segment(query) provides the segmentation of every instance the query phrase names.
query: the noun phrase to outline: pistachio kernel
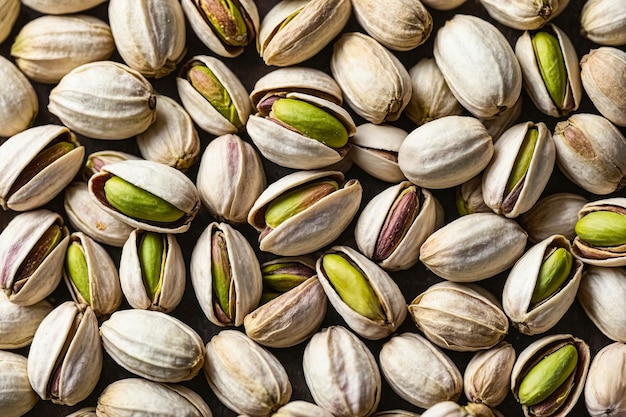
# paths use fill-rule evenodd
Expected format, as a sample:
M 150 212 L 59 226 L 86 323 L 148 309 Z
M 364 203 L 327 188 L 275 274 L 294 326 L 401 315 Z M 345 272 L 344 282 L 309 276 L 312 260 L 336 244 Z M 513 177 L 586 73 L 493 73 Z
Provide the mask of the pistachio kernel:
M 80 243 L 74 240 L 68 247 L 66 254 L 65 265 L 68 276 L 78 290 L 78 291 L 88 304 L 91 304 L 91 299 L 89 277 L 89 270 L 84 252 Z
M 242 11 L 241 6 L 238 1 L 228 0 L 195 0 L 196 6 L 201 12 L 215 33 L 224 44 L 232 46 L 246 46 L 251 38 L 246 20 L 245 11 Z
M 261 269 L 263 280 L 264 293 L 266 289 L 273 292 L 282 293 L 289 291 L 316 274 L 315 270 L 299 262 L 280 262 L 263 266 Z
M 230 323 L 233 317 L 233 312 L 230 310 L 235 307 L 231 302 L 231 296 L 232 274 L 227 245 L 224 233 L 220 230 L 216 230 L 211 237 L 211 265 L 212 285 L 216 300 L 214 304 L 216 315 L 221 322 L 226 323 Z
M 543 81 L 552 100 L 558 108 L 562 108 L 565 100 L 567 85 L 567 74 L 563 54 L 558 39 L 554 36 L 546 32 L 537 32 L 532 39 L 532 44 Z
M 187 73 L 187 78 L 191 84 L 218 112 L 238 129 L 242 129 L 243 125 L 239 117 L 237 109 L 229 93 L 224 86 L 210 69 L 202 64 L 196 63 L 190 67 Z
M 142 234 L 138 252 L 142 273 L 142 277 L 148 298 L 154 303 L 158 300 L 161 292 L 162 284 L 162 271 L 166 260 L 165 251 L 164 237 L 158 233 L 146 232 Z
M 404 189 L 396 198 L 385 220 L 377 240 L 373 255 L 373 260 L 377 261 L 381 261 L 389 257 L 397 248 L 413 223 L 419 213 L 420 207 L 419 197 L 420 193 L 417 187 L 413 185 Z
M 539 133 L 537 127 L 533 127 L 528 130 L 517 155 L 516 159 L 505 188 L 505 195 L 510 194 L 515 188 L 519 187 L 525 177 L 530 165 L 534 152 L 538 138 Z
M 566 248 L 558 248 L 551 253 L 543 262 L 540 268 L 539 274 L 531 300 L 532 303 L 536 304 L 547 299 L 557 291 L 565 282 L 570 274 L 573 261 L 573 256 Z
M 45 259 L 60 242 L 63 238 L 63 232 L 61 226 L 54 224 L 48 228 L 31 250 L 16 272 L 12 290 L 15 294 L 22 288 L 30 277 L 37 269 Z
M 614 212 L 606 211 L 596 211 L 585 215 L 579 219 L 575 226 L 576 233 L 581 240 L 593 246 L 606 247 L 620 246 L 626 244 L 626 215 Z

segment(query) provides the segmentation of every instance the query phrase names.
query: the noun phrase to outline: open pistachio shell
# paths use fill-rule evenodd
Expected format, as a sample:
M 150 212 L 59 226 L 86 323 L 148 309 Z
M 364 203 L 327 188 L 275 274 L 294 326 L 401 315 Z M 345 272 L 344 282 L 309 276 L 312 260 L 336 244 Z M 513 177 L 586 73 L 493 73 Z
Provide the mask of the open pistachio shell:
M 396 183 L 405 179 L 404 175 L 397 164 L 398 152 L 402 143 L 408 134 L 405 130 L 387 124 L 376 125 L 372 123 L 365 123 L 357 127 L 356 133 L 350 140 L 350 157 L 354 163 L 366 172 L 376 178 L 387 182 Z
M 50 313 L 53 309 L 52 304 L 45 300 L 29 306 L 22 306 L 11 302 L 4 292 L 0 292 L 0 349 L 7 350 L 18 349 L 29 345 L 39 325 L 46 315 Z
M 82 173 L 82 177 L 85 182 L 88 182 L 91 176 L 101 171 L 102 167 L 109 164 L 130 160 L 139 160 L 143 159 L 138 156 L 124 152 L 113 150 L 104 150 L 90 153 L 87 157 Z
M 0 59 L 0 76 L 4 80 L 5 86 L 0 94 L 0 136 L 5 137 L 9 137 L 23 131 L 31 126 L 35 120 L 39 110 L 39 105 L 37 96 L 31 84 L 21 71 L 10 61 L 3 56 Z
M 616 416 L 623 415 L 626 411 L 624 400 L 626 393 L 626 388 L 625 381 L 623 377 L 623 370 L 626 365 L 626 344 L 617 342 L 608 345 L 601 349 L 595 356 L 590 366 L 584 391 L 585 405 L 591 417 Z
M 571 193 L 557 193 L 545 197 L 541 199 L 527 212 L 520 217 L 520 223 L 528 235 L 529 242 L 537 243 L 553 235 L 563 235 L 567 240 L 571 241 L 576 237 L 575 226 L 577 220 L 577 214 L 588 201 L 586 198 L 580 195 Z
M 0 406 L 5 417 L 20 417 L 28 413 L 37 403 L 39 398 L 36 392 L 32 388 L 28 379 L 27 368 L 27 358 L 19 354 L 10 352 L 0 351 L 0 386 L 2 386 L 2 394 L 0 397 Z
M 475 213 L 488 213 L 492 212 L 491 208 L 486 205 L 483 198 L 482 185 L 482 174 L 480 174 L 475 177 L 465 182 L 456 188 L 456 206 L 458 214 L 462 216 Z

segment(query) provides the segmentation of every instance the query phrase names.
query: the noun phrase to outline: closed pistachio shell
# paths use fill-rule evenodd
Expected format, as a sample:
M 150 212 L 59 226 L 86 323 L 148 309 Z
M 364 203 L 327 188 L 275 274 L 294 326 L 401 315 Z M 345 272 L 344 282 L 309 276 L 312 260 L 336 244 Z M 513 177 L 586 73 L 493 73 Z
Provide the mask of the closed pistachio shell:
M 437 10 L 449 10 L 453 9 L 462 5 L 467 0 L 421 0 L 425 5 Z
M 618 46 L 626 44 L 626 10 L 620 0 L 587 0 L 583 6 L 580 14 L 581 34 L 592 41 L 601 45 Z
M 9 137 L 17 134 L 29 128 L 33 123 L 38 113 L 39 107 L 38 99 L 34 89 L 28 80 L 20 70 L 10 61 L 4 57 L 0 57 L 0 77 L 3 81 L 4 87 L 0 95 L 0 136 Z
M 376 125 L 372 123 L 366 123 L 357 127 L 356 133 L 350 140 L 350 151 L 349 158 L 358 166 L 366 172 L 376 178 L 387 182 L 396 183 L 405 179 L 404 175 L 397 164 L 398 152 L 402 143 L 408 134 L 405 130 L 386 124 Z
M 84 407 L 72 413 L 67 415 L 66 417 L 96 417 L 96 407 Z
M 553 235 L 563 235 L 567 240 L 571 241 L 576 237 L 575 226 L 578 219 L 577 215 L 580 209 L 589 201 L 581 195 L 570 193 L 557 193 L 545 197 L 541 199 L 527 212 L 520 217 L 520 223 L 524 229 L 528 234 L 528 239 L 533 243 L 537 243 Z
M 484 404 L 490 407 L 494 408 L 504 401 L 510 389 L 510 378 L 512 370 L 516 357 L 515 350 L 511 344 L 503 340 L 502 342 L 490 349 L 477 352 L 472 358 L 465 369 L 463 379 L 464 392 L 470 402 Z
M 496 0 L 479 0 L 491 17 L 500 23 L 515 29 L 524 30 L 533 30 L 541 28 L 548 22 L 560 14 L 569 4 L 569 0 L 550 0 L 539 2 L 531 0 L 516 0 L 504 2 L 500 2 Z
M 18 17 L 20 10 L 20 4 L 21 4 L 19 0 L 4 0 L 0 2 L 0 23 L 0 43 L 5 41 L 11 32 L 14 25 Z
M 438 403 L 426 410 L 422 415 L 422 417 L 491 417 L 502 416 L 495 410 L 493 410 L 483 404 L 474 403 L 470 403 L 465 406 L 462 406 L 452 401 L 444 401 L 439 403 Z
M 27 358 L 19 354 L 10 352 L 0 351 L 0 386 L 2 395 L 0 395 L 0 405 L 6 417 L 19 417 L 25 415 L 35 406 L 39 399 L 36 392 L 34 392 L 28 379 L 27 370 Z
M 601 114 L 615 124 L 622 127 L 626 127 L 626 99 L 622 93 L 626 90 L 626 52 L 616 48 L 607 47 L 590 50 L 587 55 L 583 56 L 580 62 L 582 83 L 587 94 Z
M 11 302 L 4 292 L 0 292 L 0 349 L 7 350 L 18 349 L 29 345 L 39 325 L 46 315 L 50 313 L 53 307 L 48 301 L 44 300 L 29 306 L 21 306 Z
M 601 349 L 595 356 L 590 366 L 584 391 L 585 403 L 587 410 L 591 417 L 612 416 L 622 416 L 626 411 L 626 407 L 624 403 L 626 396 L 626 386 L 623 377 L 623 371 L 626 366 L 626 344 L 617 342 L 608 345 Z
M 50 14 L 69 14 L 79 12 L 93 8 L 100 4 L 105 2 L 107 0 L 23 0 L 22 3 L 28 7 L 41 13 Z
M 272 414 L 272 417 L 307 417 L 311 416 L 326 417 L 332 417 L 332 414 L 320 407 L 314 404 L 299 400 L 295 400 L 297 401 L 292 401 L 285 405 L 279 408 L 276 412 Z
M 419 414 L 413 413 L 408 411 L 396 409 L 393 410 L 381 411 L 380 411 L 374 414 L 375 417 L 419 417 Z

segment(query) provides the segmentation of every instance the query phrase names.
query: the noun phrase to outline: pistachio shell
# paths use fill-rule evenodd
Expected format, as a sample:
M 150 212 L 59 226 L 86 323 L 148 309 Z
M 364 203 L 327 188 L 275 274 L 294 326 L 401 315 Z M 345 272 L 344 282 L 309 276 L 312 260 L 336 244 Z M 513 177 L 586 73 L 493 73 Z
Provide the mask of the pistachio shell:
M 18 349 L 29 345 L 39 325 L 46 315 L 50 313 L 53 307 L 49 302 L 45 300 L 29 306 L 23 306 L 12 303 L 4 292 L 0 292 L 0 349 Z
M 625 361 L 626 357 L 626 346 L 622 343 L 617 342 L 608 345 L 601 349 L 595 356 L 590 366 L 584 391 L 585 403 L 587 410 L 591 417 L 612 416 L 619 416 L 625 413 L 624 399 L 626 392 L 623 375 L 622 371 L 626 365 Z
M 0 386 L 2 390 L 2 394 L 0 397 L 0 405 L 6 417 L 19 417 L 29 412 L 36 404 L 39 398 L 32 388 L 28 379 L 27 370 L 27 358 L 16 353 L 0 351 Z
M 584 4 L 580 14 L 581 34 L 595 43 L 603 45 L 618 46 L 626 44 L 626 10 L 620 0 L 587 0 Z
M 0 3 L 0 24 L 0 43 L 4 42 L 7 38 L 11 32 L 14 25 L 18 17 L 20 10 L 20 4 L 21 4 L 19 0 L 5 0 Z
M 22 3 L 28 7 L 41 13 L 50 14 L 69 14 L 79 12 L 93 8 L 107 0 L 22 0 Z
M 456 204 L 457 212 L 462 216 L 475 213 L 489 213 L 493 211 L 486 205 L 483 198 L 482 185 L 482 174 L 480 174 L 457 187 L 456 192 Z
M 419 417 L 419 414 L 416 414 L 408 411 L 396 409 L 392 410 L 382 411 L 380 411 L 374 414 L 373 416 L 378 417 Z
M 67 415 L 66 417 L 96 417 L 96 407 L 84 407 L 72 413 Z
M 504 401 L 510 389 L 510 379 L 512 370 L 516 356 L 515 350 L 511 344 L 502 340 L 499 344 L 490 349 L 478 352 L 472 357 L 465 370 L 463 379 L 464 391 L 466 396 L 470 402 L 484 404 L 490 407 L 494 408 Z
M 529 240 L 535 244 L 553 235 L 563 235 L 567 240 L 572 241 L 576 236 L 575 227 L 578 212 L 589 200 L 577 194 L 569 193 L 557 193 L 545 197 L 541 199 L 527 212 L 522 215 L 520 219 L 521 225 L 528 234 Z
M 84 168 L 83 169 L 82 176 L 84 181 L 88 182 L 91 176 L 101 171 L 102 167 L 109 164 L 130 160 L 139 160 L 143 159 L 135 155 L 124 152 L 112 150 L 105 150 L 93 152 L 87 156 Z
M 496 117 L 491 119 L 480 119 L 483 124 L 487 129 L 490 135 L 492 136 L 494 143 L 499 139 L 501 135 L 518 121 L 522 112 L 523 104 L 523 96 L 521 95 L 514 105 L 506 110 Z
M 541 28 L 548 22 L 560 14 L 569 4 L 569 0 L 549 0 L 538 2 L 531 0 L 516 0 L 504 2 L 493 0 L 480 0 L 480 2 L 485 8 L 491 17 L 500 23 L 515 29 L 524 30 L 533 30 Z
M 392 183 L 396 183 L 405 179 L 404 175 L 400 169 L 397 160 L 398 152 L 402 143 L 408 134 L 406 131 L 397 127 L 385 124 L 377 125 L 370 123 L 366 123 L 357 127 L 356 133 L 350 140 L 350 152 L 349 156 L 355 164 L 369 174 L 378 179 Z
M 462 5 L 467 0 L 421 0 L 425 5 L 437 10 L 449 10 L 453 9 Z
M 314 415 L 320 417 L 332 417 L 332 414 L 320 407 L 314 404 L 299 400 L 295 400 L 297 401 L 292 401 L 285 405 L 279 408 L 276 412 L 272 414 L 272 417 L 308 417 Z
M 28 80 L 16 66 L 4 57 L 0 57 L 0 77 L 4 82 L 5 86 L 0 94 L 0 136 L 7 137 L 15 135 L 30 127 L 33 123 L 38 113 L 39 107 L 38 99 L 34 89 Z

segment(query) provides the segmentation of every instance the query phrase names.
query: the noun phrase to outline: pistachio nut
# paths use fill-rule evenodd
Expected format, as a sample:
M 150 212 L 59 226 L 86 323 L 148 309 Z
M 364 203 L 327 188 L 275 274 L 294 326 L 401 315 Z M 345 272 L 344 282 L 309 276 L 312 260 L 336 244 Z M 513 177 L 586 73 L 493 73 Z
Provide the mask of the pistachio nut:
M 400 182 L 405 179 L 404 175 L 398 165 L 398 152 L 402 143 L 409 133 L 400 128 L 386 124 L 376 125 L 372 123 L 365 123 L 357 127 L 356 133 L 350 140 L 350 152 L 349 157 L 357 166 L 372 176 L 383 181 L 394 183 Z
M 33 123 L 38 113 L 39 107 L 38 99 L 34 89 L 28 80 L 20 70 L 9 60 L 2 56 L 0 59 L 0 77 L 4 82 L 5 86 L 0 94 L 0 136 L 5 137 L 9 137 L 17 134 L 29 128 Z
M 129 160 L 104 166 L 99 173 L 91 177 L 88 184 L 90 195 L 99 206 L 113 216 L 135 228 L 162 233 L 182 233 L 188 229 L 200 206 L 200 200 L 199 195 L 192 181 L 182 173 L 174 168 L 152 161 L 137 160 L 133 162 Z
M 394 55 L 377 41 L 369 36 L 356 32 L 344 33 L 334 45 L 330 65 L 332 73 L 344 93 L 346 102 L 357 114 L 374 124 L 397 120 L 409 101 L 412 93 L 411 79 L 405 67 Z M 364 54 L 364 49 L 370 53 Z
M 306 417 L 310 416 L 327 417 L 332 417 L 332 414 L 320 407 L 314 404 L 299 400 L 295 400 L 297 401 L 292 401 L 280 407 L 277 411 L 272 414 L 272 417 Z
M 58 117 L 64 124 L 77 133 L 96 139 L 124 139 L 138 134 L 146 130 L 156 120 L 156 96 L 150 83 L 139 73 L 125 65 L 111 61 L 98 61 L 79 66 L 64 76 L 56 87 L 50 93 L 48 111 Z
M 595 356 L 590 366 L 584 391 L 585 403 L 587 410 L 591 417 L 612 416 L 618 416 L 624 414 L 625 410 L 624 404 L 624 400 L 626 392 L 626 387 L 622 372 L 626 363 L 626 346 L 622 343 L 616 342 L 603 347 Z
M 258 345 L 244 334 L 235 330 L 222 330 L 207 343 L 204 370 L 204 374 L 209 385 L 219 400 L 231 410 L 254 417 L 267 416 L 273 411 L 288 403 L 292 393 L 292 387 L 285 369 L 278 359 L 269 352 Z
M 595 106 L 602 115 L 618 126 L 626 127 L 626 98 L 620 92 L 626 91 L 626 52 L 616 48 L 608 47 L 602 47 L 597 49 L 593 49 L 587 54 L 583 56 L 580 62 L 582 84 L 587 94 Z
M 576 51 L 572 43 L 565 33 L 553 24 L 549 24 L 545 29 L 537 32 L 526 32 L 516 41 L 515 52 L 522 70 L 524 86 L 536 107 L 545 114 L 555 117 L 562 117 L 578 109 L 582 95 L 582 87 Z
M 482 404 L 474 403 L 470 403 L 466 406 L 462 406 L 452 401 L 444 401 L 436 404 L 426 410 L 422 415 L 422 417 L 494 417 L 498 416 L 497 412 Z
M 522 73 L 516 57 L 506 38 L 495 26 L 479 17 L 457 14 L 438 31 L 434 43 L 434 58 L 450 89 L 462 106 L 475 116 L 483 118 L 494 118 L 515 104 L 520 95 L 522 84 Z
M 420 248 L 420 260 L 435 274 L 450 281 L 463 282 L 473 282 L 488 278 L 502 272 L 513 265 L 522 255 L 526 246 L 527 236 L 526 232 L 514 221 L 492 213 L 474 213 L 459 218 L 446 225 L 429 236 Z
M 474 284 L 462 284 L 445 281 L 433 285 L 414 299 L 407 308 L 416 325 L 431 342 L 443 348 L 456 351 L 474 351 L 488 349 L 494 346 L 503 339 L 508 331 L 508 318 L 502 310 L 496 298 L 488 291 Z
M 516 400 L 521 404 L 525 416 L 560 417 L 566 416 L 574 406 L 583 390 L 590 361 L 590 353 L 589 346 L 582 340 L 570 335 L 561 334 L 544 337 L 534 342 L 521 352 L 514 365 L 511 377 L 511 389 Z
M 352 248 L 345 246 L 334 246 L 317 260 L 316 267 L 318 277 L 329 300 L 333 306 L 351 328 L 362 337 L 372 340 L 382 339 L 396 331 L 406 317 L 406 302 L 398 286 L 386 272 L 372 261 Z
M 72 413 L 67 415 L 66 417 L 97 417 L 96 412 L 96 407 L 84 407 Z
M 427 6 L 437 10 L 443 10 L 441 11 L 450 10 L 456 8 L 462 5 L 467 0 L 422 0 L 422 3 Z
M 164 96 L 158 96 L 156 109 L 157 119 L 146 131 L 137 136 L 137 145 L 141 154 L 145 159 L 157 162 L 185 171 L 197 162 L 200 154 L 200 140 L 191 118 L 184 108 L 171 98 Z
M 151 416 L 164 417 L 174 415 L 178 415 L 194 417 L 212 417 L 212 411 L 199 394 L 184 386 L 175 384 L 165 384 L 138 378 L 127 378 L 115 381 L 108 385 L 98 398 L 96 413 L 98 417 L 144 417 Z
M 75 135 L 68 129 L 62 126 L 54 125 L 44 125 L 28 129 L 11 137 L 0 146 L 0 163 L 3 167 L 0 177 L 0 206 L 5 210 L 25 211 L 39 207 L 49 202 L 69 184 L 80 169 L 84 155 L 85 149 L 76 139 Z
M 575 230 L 577 235 L 572 244 L 572 253 L 579 259 L 587 264 L 601 266 L 626 266 L 626 198 L 616 197 L 587 203 L 579 212 Z
M 5 0 L 0 2 L 0 43 L 4 42 L 10 34 L 15 23 L 19 15 L 20 9 L 20 4 L 21 4 L 19 0 Z
M 626 294 L 626 269 L 622 268 L 593 266 L 588 266 L 584 272 L 582 278 L 577 296 L 579 302 L 586 314 L 600 331 L 608 338 L 617 342 L 626 343 L 626 309 L 621 301 Z
M 428 408 L 439 402 L 448 400 L 455 401 L 459 398 L 463 388 L 463 381 L 460 371 L 451 359 L 426 339 L 415 333 L 403 333 L 392 337 L 384 343 L 380 352 L 380 365 L 382 373 L 394 392 L 410 403 L 422 408 Z
M 412 90 L 411 98 L 406 108 L 406 114 L 409 119 L 419 126 L 431 121 L 445 116 L 458 115 L 462 112 L 463 108 L 451 91 L 446 82 L 434 59 L 432 58 L 422 58 L 418 63 L 409 69 L 409 74 L 411 78 Z
M 567 240 L 571 241 L 576 237 L 575 226 L 577 219 L 577 215 L 580 209 L 589 201 L 581 195 L 570 193 L 556 193 L 545 197 L 541 199 L 527 212 L 520 217 L 520 223 L 524 229 L 528 234 L 528 239 L 533 243 L 537 243 L 553 235 L 563 235 Z
M 509 218 L 514 218 L 531 209 L 540 197 L 550 178 L 556 160 L 554 143 L 550 132 L 544 123 L 525 122 L 516 125 L 505 131 L 494 146 L 494 155 L 483 174 L 482 192 L 484 201 L 495 213 L 504 215 Z
M 22 306 L 11 302 L 4 292 L 0 292 L 0 349 L 6 350 L 17 349 L 28 346 L 31 342 L 36 331 L 44 317 L 51 312 L 53 307 L 48 301 L 44 300 L 29 306 Z
M 381 394 L 381 378 L 379 369 L 374 357 L 368 348 L 357 336 L 340 326 L 331 326 L 315 334 L 308 343 L 304 351 L 302 363 L 306 383 L 315 402 L 321 407 L 338 417 L 362 417 L 371 415 L 376 409 L 379 403 Z
M 399 184 L 388 188 L 377 195 L 366 206 L 358 218 L 354 234 L 357 245 L 362 253 L 387 270 L 401 270 L 408 269 L 418 262 L 420 245 L 435 231 L 436 221 L 436 210 L 434 198 L 430 192 L 412 184 L 408 181 L 404 181 Z
M 246 89 L 234 73 L 222 62 L 216 58 L 204 55 L 196 55 L 186 62 L 176 80 L 178 92 L 185 109 L 201 129 L 215 135 L 223 135 L 229 133 L 235 133 L 242 130 L 248 119 L 251 110 L 251 106 Z
M 48 14 L 70 14 L 79 12 L 94 8 L 98 5 L 105 2 L 107 0 L 22 0 L 22 3 L 26 6 L 41 13 Z
M 69 231 L 64 225 L 61 215 L 41 209 L 18 214 L 4 229 L 0 235 L 0 263 L 3 267 L 0 272 L 0 288 L 13 303 L 24 306 L 33 305 L 43 300 L 54 291 L 61 279 L 65 253 L 69 240 Z
M 487 165 L 491 159 L 494 151 L 492 139 L 481 122 L 476 118 L 464 116 L 445 116 L 425 124 L 415 129 L 407 136 L 398 152 L 398 165 L 408 180 L 421 187 L 439 189 L 457 186 L 479 174 Z
M 122 300 L 122 293 L 117 268 L 111 257 L 105 249 L 85 234 L 79 232 L 70 234 L 70 241 L 65 256 L 64 279 L 72 297 L 77 303 L 89 305 L 98 317 L 107 316 L 118 308 Z
M 89 306 L 81 305 L 71 301 L 67 301 L 58 306 L 42 321 L 33 338 L 28 357 L 28 377 L 34 391 L 44 400 L 51 400 L 54 404 L 73 405 L 87 398 L 95 388 L 101 373 L 103 361 L 101 342 L 98 332 L 98 322 L 95 314 Z
M 492 408 L 494 408 L 503 402 L 510 389 L 510 379 L 516 356 L 515 350 L 511 344 L 505 341 L 502 341 L 495 346 L 487 350 L 479 351 L 472 357 L 465 370 L 463 378 L 463 384 L 465 395 L 470 402 L 484 404 Z
M 123 247 L 120 262 L 119 277 L 122 290 L 129 304 L 134 308 L 162 311 L 167 313 L 175 309 L 183 297 L 185 286 L 186 269 L 181 249 L 174 235 L 134 230 L 130 235 Z
M 316 275 L 315 264 L 315 260 L 309 256 L 299 256 L 297 257 L 282 257 L 264 263 L 261 267 L 263 282 L 263 291 L 262 302 L 266 302 L 298 286 L 306 281 L 310 278 Z
M 135 155 L 124 152 L 113 150 L 105 150 L 93 152 L 87 156 L 85 164 L 82 171 L 82 177 L 85 182 L 88 182 L 91 176 L 101 171 L 104 166 L 110 164 L 130 160 L 139 160 L 143 159 Z
M 512 107 L 510 107 L 496 117 L 491 119 L 480 119 L 483 124 L 487 129 L 488 133 L 492 136 L 494 143 L 499 139 L 501 135 L 518 121 L 522 113 L 523 101 L 523 97 L 521 94 L 520 97 Z
M 590 192 L 600 195 L 606 195 L 620 190 L 626 183 L 626 140 L 620 130 L 604 117 L 594 114 L 581 113 L 570 116 L 566 121 L 557 122 L 553 137 L 556 149 L 556 163 L 562 173 L 569 179 L 577 185 Z
M 329 42 L 339 34 L 348 21 L 352 8 L 349 0 L 284 0 L 279 2 L 267 13 L 262 22 L 257 42 L 257 51 L 267 65 L 286 67 L 300 63 L 312 57 L 322 50 Z
M 191 379 L 197 375 L 204 363 L 204 346 L 201 338 L 193 329 L 174 317 L 161 312 L 135 309 L 114 312 L 100 327 L 100 332 L 103 347 L 115 362 L 130 372 L 156 382 L 179 382 Z
M 243 235 L 228 224 L 213 222 L 207 226 L 198 239 L 193 249 L 191 257 L 190 270 L 191 280 L 196 297 L 206 317 L 214 324 L 218 326 L 240 326 L 244 321 L 244 317 L 258 305 L 262 292 L 263 282 L 260 267 L 253 249 Z
M 480 0 L 480 2 L 492 18 L 501 23 L 512 28 L 520 30 L 533 30 L 541 28 L 548 22 L 560 14 L 569 4 L 569 0 L 544 0 L 540 1 L 528 0 L 516 0 L 504 2 L 500 2 L 496 0 Z
M 10 352 L 0 351 L 0 406 L 3 411 L 3 415 L 7 417 L 19 417 L 25 415 L 35 406 L 39 399 L 38 395 L 33 390 L 28 379 L 27 368 L 27 358 L 19 354 Z
M 251 0 L 182 0 L 182 8 L 193 31 L 203 44 L 216 54 L 224 57 L 233 58 L 243 53 L 245 47 L 250 44 L 257 34 L 260 26 L 258 12 L 255 2 Z
M 51 84 L 57 84 L 62 77 L 78 66 L 91 62 L 107 60 L 115 50 L 115 45 L 110 26 L 100 19 L 85 15 L 64 16 L 43 16 L 32 20 L 22 27 L 11 47 L 11 54 L 15 59 L 17 66 L 33 81 Z
M 372 416 L 377 417 L 419 417 L 419 414 L 416 414 L 408 411 L 396 409 L 393 410 L 379 411 Z
M 299 171 L 287 175 L 266 188 L 256 201 L 248 215 L 248 223 L 260 231 L 259 246 L 261 250 L 271 252 L 281 256 L 296 256 L 311 253 L 333 242 L 346 228 L 355 216 L 360 204 L 362 193 L 362 188 L 358 180 L 345 181 L 343 173 L 336 171 Z M 273 223 L 271 218 L 283 220 L 279 224 Z M 272 206 L 270 221 L 268 223 L 268 209 Z M 300 212 L 289 212 L 295 208 Z M 325 190 L 324 194 L 319 192 Z
M 626 12 L 620 0 L 587 0 L 584 4 L 580 13 L 581 35 L 600 45 L 617 46 L 626 45 Z
M 475 213 L 488 213 L 492 212 L 491 208 L 486 205 L 483 198 L 482 185 L 482 174 L 480 174 L 465 182 L 456 188 L 456 198 L 455 202 L 458 214 L 462 216 Z

